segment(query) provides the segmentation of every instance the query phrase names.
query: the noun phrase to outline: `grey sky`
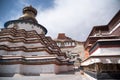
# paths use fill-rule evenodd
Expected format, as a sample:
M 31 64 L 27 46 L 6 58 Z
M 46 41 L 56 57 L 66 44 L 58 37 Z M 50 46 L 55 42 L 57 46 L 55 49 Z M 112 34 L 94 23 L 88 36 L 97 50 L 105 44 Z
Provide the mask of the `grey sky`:
M 56 38 L 58 33 L 66 33 L 66 35 L 76 40 L 80 40 L 82 41 L 86 40 L 87 37 L 91 30 L 93 26 L 100 25 L 106 25 L 118 11 L 120 8 L 120 0 L 55 0 L 54 5 L 55 5 L 54 7 L 41 12 L 39 8 L 39 12 L 40 12 L 37 17 L 37 18 L 39 22 L 45 26 L 48 30 L 48 35 L 53 36 L 51 37 Z

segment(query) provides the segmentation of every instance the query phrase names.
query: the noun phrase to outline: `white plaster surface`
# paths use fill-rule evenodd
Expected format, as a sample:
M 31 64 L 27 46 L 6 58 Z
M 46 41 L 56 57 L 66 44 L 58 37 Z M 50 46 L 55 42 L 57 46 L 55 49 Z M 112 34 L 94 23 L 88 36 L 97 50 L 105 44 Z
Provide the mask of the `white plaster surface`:
M 22 65 L 21 70 L 22 73 L 28 73 L 26 74 L 33 73 L 37 74 L 40 73 L 38 74 L 43 73 L 54 73 L 55 72 L 54 69 L 54 64 L 48 64 L 46 65 Z
M 4 35 L 6 36 L 2 35 L 1 34 L 0 38 L 4 38 L 8 37 L 13 39 L 14 37 L 9 34 L 10 35 Z
M 95 52 L 90 55 L 93 56 L 103 56 L 108 55 L 106 56 L 113 55 L 120 55 L 120 47 L 111 47 L 109 48 L 98 48 Z
M 26 29 L 24 30 L 29 31 L 34 30 L 38 32 L 36 33 L 42 34 L 40 33 L 44 34 L 43 33 L 45 34 L 43 30 L 41 30 L 43 29 L 39 27 L 39 26 L 28 23 L 15 23 L 17 24 L 17 28 L 20 29 Z M 13 24 L 11 24 L 7 27 L 10 28 L 11 28 L 15 25 Z
M 82 66 L 86 66 L 91 64 L 98 63 L 108 64 L 111 63 L 116 64 L 120 64 L 120 57 L 113 57 L 115 56 L 111 57 L 113 56 L 109 57 L 103 57 L 105 56 L 101 57 L 98 56 L 97 58 L 90 58 L 87 60 L 81 63 Z
M 51 55 L 45 51 L 38 51 L 36 52 L 24 52 L 24 56 L 46 56 Z
M 8 51 L 2 50 L 0 50 L 0 55 L 7 55 L 8 53 Z
M 0 45 L 7 45 L 9 47 L 13 47 L 26 46 L 24 47 L 28 48 L 41 47 L 42 47 L 44 46 L 40 43 L 25 43 L 21 42 L 13 43 L 6 41 L 2 42 L 0 42 Z
M 9 52 L 4 50 L 0 50 L 0 55 L 12 55 L 16 56 L 14 55 L 19 56 L 49 56 L 50 54 L 48 52 L 44 51 L 31 52 L 18 51 L 9 51 Z
M 0 38 L 8 37 L 12 39 L 15 39 L 22 38 L 26 40 L 30 40 L 39 39 L 37 38 L 26 38 L 23 36 L 18 37 L 17 35 L 17 38 L 12 36 L 9 34 L 7 35 L 3 36 L 5 35 L 2 36 L 1 34 Z
M 29 74 L 42 74 L 40 73 L 44 74 L 45 72 L 45 74 L 52 73 L 57 73 L 66 71 L 71 70 L 73 70 L 72 66 L 69 66 L 69 67 L 66 65 L 61 65 L 59 66 L 54 64 L 50 64 L 38 65 L 28 65 L 16 64 L 14 65 L 0 65 L 0 73 L 9 73 L 22 74 L 20 73 Z
M 85 75 L 83 75 L 79 74 L 81 73 L 77 74 L 76 73 L 80 72 L 78 71 L 76 72 L 74 73 L 76 74 L 69 74 L 69 71 L 68 74 L 62 73 L 64 74 L 55 75 L 57 74 L 40 74 L 40 76 L 27 76 L 19 75 L 17 74 L 16 76 L 12 77 L 0 77 L 0 80 L 97 80 L 95 79 L 89 79 L 91 78 Z
M 14 65 L 0 65 L 0 73 L 24 73 L 29 74 L 30 73 L 37 74 L 40 73 L 38 74 L 43 73 L 54 73 L 55 72 L 54 68 L 54 64 L 40 65 L 25 65 L 18 64 Z
M 20 64 L 15 64 L 17 65 L 0 65 L 0 73 L 19 73 L 20 71 Z
M 108 63 L 107 64 L 111 63 L 115 64 L 113 63 L 117 64 L 120 64 L 120 57 L 115 57 L 113 56 L 120 55 L 120 47 L 112 47 L 108 48 L 99 48 L 89 56 L 96 56 L 96 58 L 90 58 L 87 60 L 81 63 L 81 65 L 85 66 L 95 63 L 106 63 L 104 64 Z M 99 56 L 103 56 L 103 57 L 99 57 Z M 107 56 L 109 57 L 104 57 L 106 56 Z

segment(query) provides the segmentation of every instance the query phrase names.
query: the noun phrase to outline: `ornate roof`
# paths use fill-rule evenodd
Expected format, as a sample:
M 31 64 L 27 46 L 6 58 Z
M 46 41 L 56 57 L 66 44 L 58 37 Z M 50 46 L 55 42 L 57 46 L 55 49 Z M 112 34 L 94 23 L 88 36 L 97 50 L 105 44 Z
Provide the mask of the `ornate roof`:
M 66 36 L 65 33 L 59 33 L 57 39 L 54 40 L 57 41 L 72 41 L 70 42 L 75 41 L 69 37 Z

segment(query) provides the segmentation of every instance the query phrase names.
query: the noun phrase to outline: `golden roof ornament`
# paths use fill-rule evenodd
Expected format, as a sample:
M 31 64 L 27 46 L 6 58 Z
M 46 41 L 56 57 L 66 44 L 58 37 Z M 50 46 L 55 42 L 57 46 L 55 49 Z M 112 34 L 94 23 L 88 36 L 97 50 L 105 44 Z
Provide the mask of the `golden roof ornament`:
M 37 14 L 37 10 L 30 5 L 31 6 L 28 6 L 24 8 L 23 9 L 23 15 L 18 19 L 21 20 L 27 20 L 28 21 L 37 23 L 37 20 L 35 18 Z
M 30 12 L 34 13 L 35 17 L 37 14 L 37 10 L 30 5 L 31 6 L 28 6 L 24 8 L 23 9 L 23 14 L 28 13 L 26 12 Z

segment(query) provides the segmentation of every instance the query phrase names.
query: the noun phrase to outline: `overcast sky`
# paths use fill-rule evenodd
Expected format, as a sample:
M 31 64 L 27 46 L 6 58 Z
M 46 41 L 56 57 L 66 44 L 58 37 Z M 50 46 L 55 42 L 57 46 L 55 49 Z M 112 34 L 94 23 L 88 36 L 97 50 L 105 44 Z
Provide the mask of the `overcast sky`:
M 32 5 L 34 7 L 38 10 L 37 19 L 39 23 L 46 27 L 48 31 L 47 36 L 51 36 L 53 39 L 57 37 L 58 33 L 65 33 L 67 36 L 72 38 L 76 40 L 85 41 L 88 35 L 93 27 L 94 26 L 100 25 L 104 25 L 108 24 L 108 23 L 120 9 L 120 0 L 0 0 L 0 28 L 1 28 L 5 27 L 3 26 L 6 21 L 17 19 L 22 15 L 22 9 L 26 6 Z

